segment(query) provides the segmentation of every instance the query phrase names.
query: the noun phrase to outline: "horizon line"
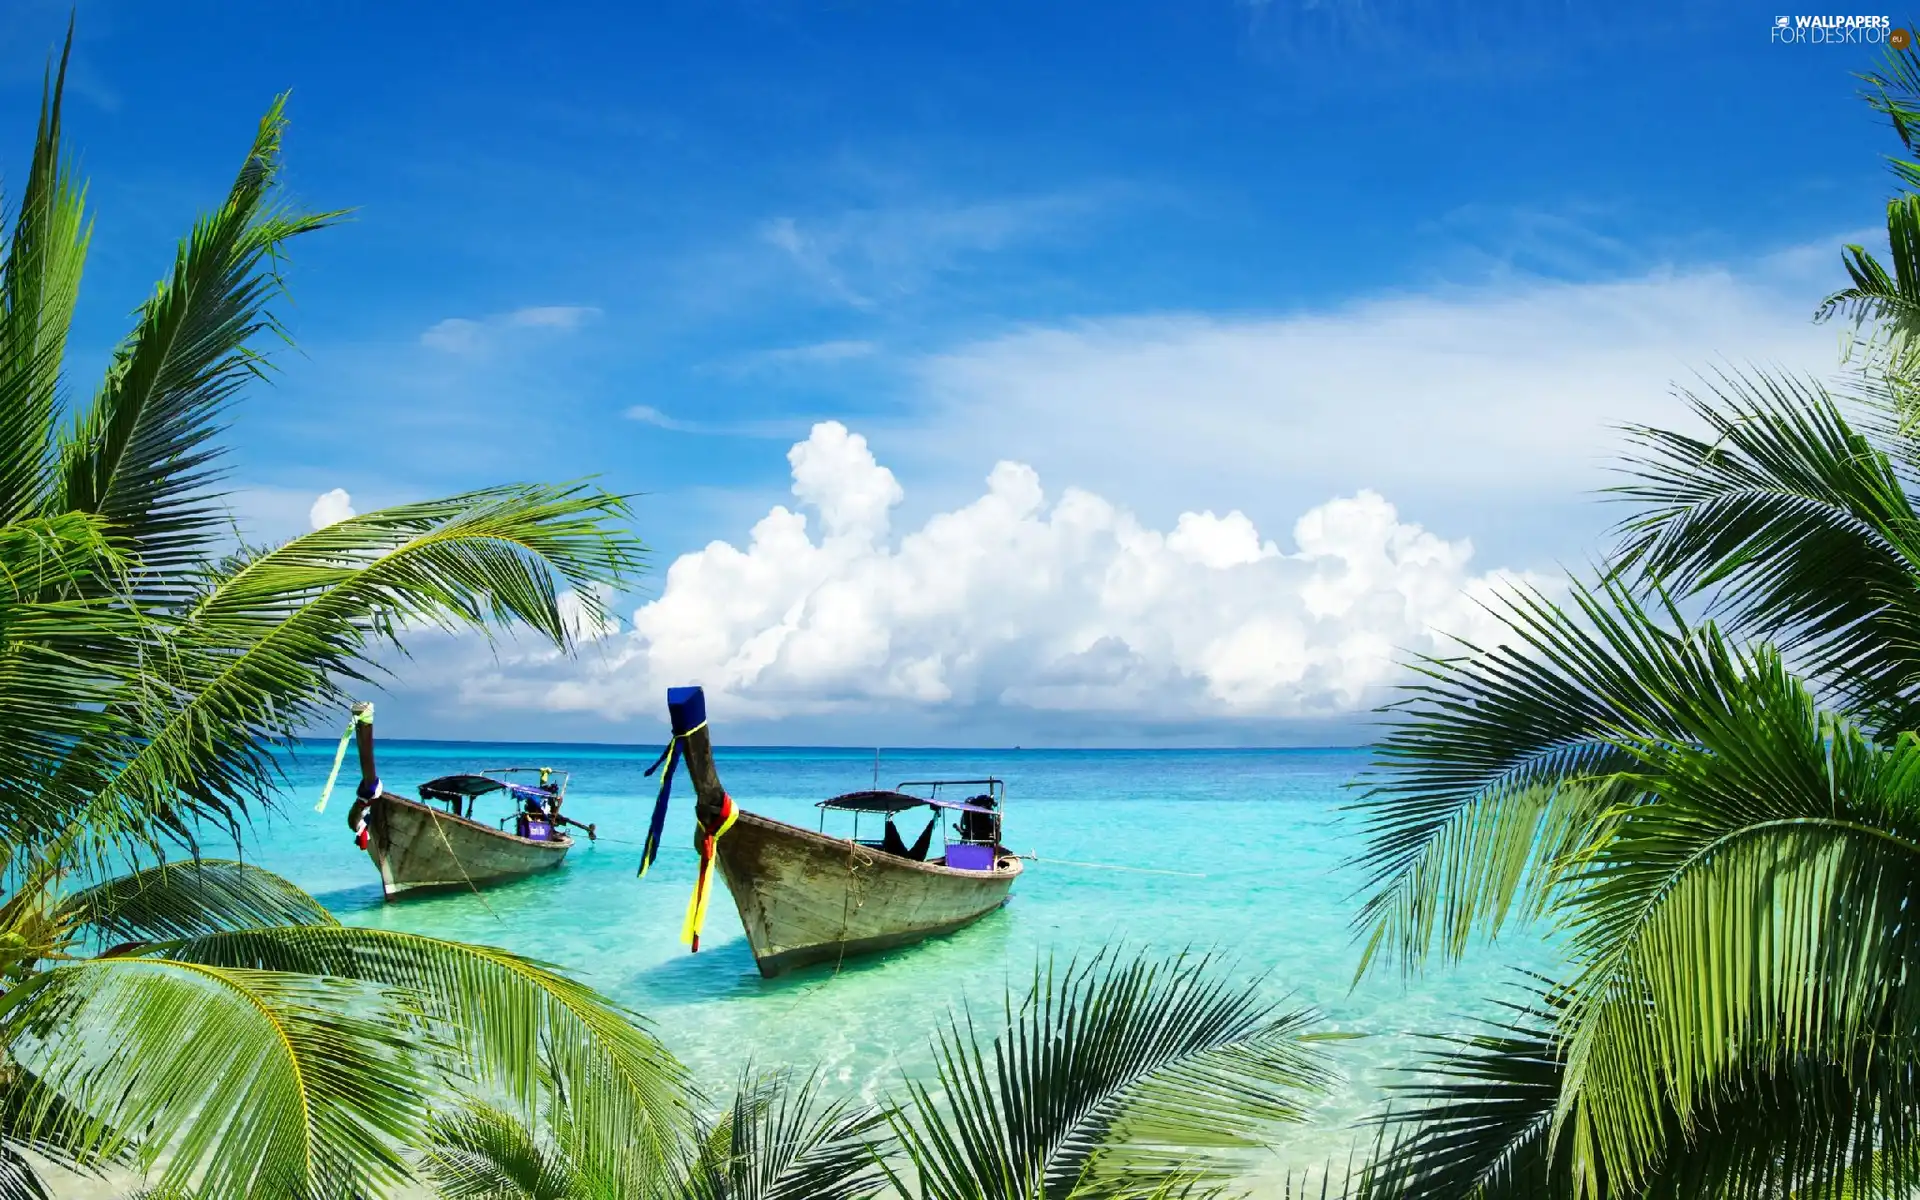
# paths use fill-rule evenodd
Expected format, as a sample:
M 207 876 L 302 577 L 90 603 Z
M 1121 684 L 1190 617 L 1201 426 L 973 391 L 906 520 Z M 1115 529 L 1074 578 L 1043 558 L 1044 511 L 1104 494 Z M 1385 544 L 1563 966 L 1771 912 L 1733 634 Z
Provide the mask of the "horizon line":
M 741 741 L 727 743 L 721 748 L 858 752 L 862 753 L 982 751 L 1027 752 L 1155 752 L 1216 753 L 1227 752 L 1308 752 L 1371 749 L 1372 743 L 1326 744 L 1282 746 L 1272 745 L 1214 745 L 1192 746 L 1140 745 L 1082 746 L 1042 745 L 929 745 L 867 746 L 852 744 L 806 744 Z M 514 746 L 573 746 L 610 749 L 654 750 L 664 743 L 549 740 L 470 739 L 406 737 L 385 737 L 378 740 L 381 745 Z M 300 743 L 335 744 L 338 737 L 299 735 L 294 740 Z

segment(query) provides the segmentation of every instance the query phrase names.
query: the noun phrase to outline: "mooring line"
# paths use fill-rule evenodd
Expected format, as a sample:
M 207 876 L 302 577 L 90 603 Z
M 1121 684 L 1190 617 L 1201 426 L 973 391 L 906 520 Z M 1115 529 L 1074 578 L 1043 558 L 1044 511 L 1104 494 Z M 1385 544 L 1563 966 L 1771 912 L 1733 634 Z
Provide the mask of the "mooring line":
M 1120 865 L 1082 862 L 1052 858 L 1043 859 L 1035 854 L 1014 856 L 1031 862 L 1113 871 L 1162 875 L 1200 879 L 1208 878 L 1205 874 L 1161 869 L 1143 868 Z

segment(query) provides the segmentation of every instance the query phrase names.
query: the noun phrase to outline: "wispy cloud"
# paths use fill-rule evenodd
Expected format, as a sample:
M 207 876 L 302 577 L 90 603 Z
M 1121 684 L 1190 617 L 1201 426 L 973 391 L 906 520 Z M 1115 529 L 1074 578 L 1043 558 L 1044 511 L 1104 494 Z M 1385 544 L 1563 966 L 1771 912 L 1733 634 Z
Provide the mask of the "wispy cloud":
M 851 209 L 836 214 L 812 217 L 779 216 L 763 223 L 758 234 L 822 293 L 858 309 L 873 309 L 887 299 L 920 289 L 935 275 L 954 268 L 970 256 L 1001 251 L 1062 228 L 1107 207 L 1121 197 L 1121 188 L 1088 188 L 991 201 L 945 205 L 929 204 Z
M 565 332 L 575 330 L 602 312 L 596 306 L 530 306 L 477 319 L 454 317 L 441 320 L 422 332 L 418 340 L 423 346 L 449 354 L 472 355 L 493 348 L 520 331 L 540 330 Z
M 882 355 L 882 347 L 878 342 L 861 339 L 837 339 L 756 351 L 738 355 L 701 369 L 732 376 L 791 373 L 840 367 L 850 363 L 872 360 Z
M 625 410 L 624 416 L 629 419 L 669 431 L 693 435 L 763 439 L 786 439 L 795 435 L 796 430 L 804 428 L 805 421 L 754 421 L 711 423 L 677 419 L 649 405 L 634 405 Z

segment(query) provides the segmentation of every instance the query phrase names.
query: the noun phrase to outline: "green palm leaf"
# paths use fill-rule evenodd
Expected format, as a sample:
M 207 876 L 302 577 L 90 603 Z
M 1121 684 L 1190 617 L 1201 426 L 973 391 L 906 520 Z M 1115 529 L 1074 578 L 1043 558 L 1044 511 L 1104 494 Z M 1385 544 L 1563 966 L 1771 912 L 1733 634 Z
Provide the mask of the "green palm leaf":
M 37 137 L 25 188 L 15 217 L 13 235 L 0 264 L 0 521 L 10 521 L 40 513 L 53 479 L 52 436 L 59 409 L 60 372 L 89 238 L 83 195 L 73 179 L 62 141 L 62 96 L 72 37 L 71 24 L 57 71 L 44 90 Z
M 1703 641 L 1718 635 L 1655 623 L 1623 586 L 1609 580 L 1595 590 L 1575 586 L 1571 612 L 1530 591 L 1515 592 L 1496 611 L 1508 619 L 1512 642 L 1449 659 L 1429 658 L 1414 664 L 1421 676 L 1389 710 L 1398 719 L 1375 749 L 1376 764 L 1363 799 L 1355 805 L 1370 843 L 1356 862 L 1368 874 L 1368 894 L 1355 923 L 1369 938 L 1358 971 L 1388 952 L 1410 971 L 1437 946 L 1450 958 L 1463 953 L 1475 931 L 1493 936 L 1514 910 L 1537 915 L 1555 898 L 1569 868 L 1604 830 L 1607 815 L 1633 803 L 1637 792 L 1621 780 L 1634 760 L 1613 738 L 1628 729 L 1678 736 L 1674 713 L 1712 675 Z
M 154 949 L 168 959 L 232 969 L 253 969 L 363 980 L 407 991 L 445 1032 L 482 1089 L 502 1092 L 528 1113 L 563 1095 L 587 1167 L 597 1168 L 632 1154 L 667 1158 L 691 1124 L 691 1103 L 684 1069 L 632 1015 L 618 1010 L 589 988 L 548 967 L 505 951 L 387 930 L 311 925 L 302 927 L 214 933 Z
M 279 293 L 278 261 L 288 240 L 331 224 L 340 214 L 298 214 L 275 207 L 272 201 L 284 124 L 282 96 L 269 109 L 223 206 L 202 217 L 179 249 L 171 278 L 141 307 L 139 324 L 114 355 L 104 386 L 61 441 L 56 511 L 96 512 L 111 521 L 138 565 L 141 597 L 152 604 L 179 600 L 181 573 L 195 569 L 222 534 L 228 517 L 209 488 L 220 449 L 212 442 L 223 409 L 243 385 L 262 375 L 265 360 L 252 344 L 263 333 L 279 332 L 267 306 Z
M 688 1175 L 674 1193 L 682 1200 L 857 1200 L 878 1195 L 884 1182 L 880 1153 L 888 1122 L 885 1114 L 847 1098 L 829 1102 L 823 1098 L 824 1084 L 820 1076 L 785 1072 L 755 1077 L 743 1072 L 732 1106 L 695 1141 L 698 1149 Z
M 623 1200 L 631 1194 L 614 1179 L 589 1176 L 553 1138 L 531 1129 L 523 1119 L 491 1105 L 476 1103 L 436 1117 L 422 1159 L 423 1173 L 443 1200 Z
M 1708 440 L 1655 429 L 1632 431 L 1638 450 L 1626 467 L 1635 480 L 1615 491 L 1639 510 L 1622 525 L 1619 570 L 1638 569 L 1683 594 L 1712 590 L 1716 612 L 1738 633 L 1777 641 L 1807 672 L 1894 728 L 1908 728 L 1920 714 L 1920 644 L 1913 631 L 1920 614 L 1920 523 L 1892 460 L 1849 423 L 1832 397 L 1816 384 L 1755 376 L 1729 379 L 1711 399 L 1694 398 L 1693 411 L 1714 435 Z
M 188 815 L 234 818 L 278 782 L 277 742 L 345 706 L 340 680 L 366 679 L 376 645 L 397 643 L 400 629 L 428 622 L 451 628 L 520 623 L 563 648 L 571 644 L 575 630 L 559 602 L 555 577 L 569 586 L 588 622 L 604 620 L 602 592 L 626 579 L 641 563 L 639 544 L 607 524 L 628 511 L 620 498 L 583 485 L 513 485 L 366 514 L 231 562 L 204 581 L 143 678 L 139 693 L 123 697 L 129 733 L 87 742 L 67 756 L 59 794 L 79 797 L 69 824 L 104 846 L 156 825 L 186 837 Z
M 1765 652 L 1727 677 L 1724 692 L 1692 715 L 1693 743 L 1637 743 L 1643 784 L 1661 798 L 1625 822 L 1592 862 L 1574 935 L 1581 975 L 1570 987 L 1567 1093 L 1579 1095 L 1597 1152 L 1621 1176 L 1635 1179 L 1662 1150 L 1661 1106 L 1676 1103 L 1685 1129 L 1690 1109 L 1756 1069 L 1771 1069 L 1794 1060 L 1847 1065 L 1885 1058 L 1902 1067 L 1881 1081 L 1892 1091 L 1868 1098 L 1856 1115 L 1868 1125 L 1843 1127 L 1800 1153 L 1817 1161 L 1845 1151 L 1861 1171 L 1876 1147 L 1904 1156 L 1916 1058 L 1920 997 L 1903 982 L 1920 964 L 1920 939 L 1905 911 L 1920 882 L 1920 743 L 1909 734 L 1893 747 L 1876 746 L 1852 725 L 1823 713 L 1776 657 Z M 1852 1089 L 1867 1088 L 1872 1073 L 1858 1070 L 1847 1081 Z
M 1388 1115 L 1383 1123 L 1400 1134 L 1382 1146 L 1359 1193 L 1368 1197 L 1421 1197 L 1425 1200 L 1509 1200 L 1571 1196 L 1575 1189 L 1570 1138 L 1555 1142 L 1554 1125 L 1564 1071 L 1557 1041 L 1557 1020 L 1564 1001 L 1551 992 L 1539 992 L 1527 1003 L 1506 1005 L 1511 1015 L 1480 1034 L 1436 1038 L 1444 1050 L 1419 1068 L 1424 1079 L 1397 1089 L 1397 1097 L 1413 1107 Z
M 210 933 L 288 925 L 334 925 L 338 923 L 324 907 L 288 880 L 261 868 L 237 861 L 210 859 L 161 864 L 91 886 L 61 900 L 53 917 L 61 926 L 84 926 L 112 941 L 139 943 L 190 938 Z
M 1216 978 L 1211 959 L 1182 956 L 1168 961 L 1096 959 L 1086 964 L 1036 972 L 1031 990 L 1019 1003 L 1007 996 L 1007 1031 L 984 1048 L 970 1019 L 955 1022 L 938 1040 L 938 1091 L 915 1081 L 892 1120 L 912 1170 L 911 1183 L 895 1178 L 904 1192 L 931 1200 L 1057 1200 L 1070 1196 L 1138 1195 L 1230 1177 L 1236 1169 L 1231 1157 L 1260 1144 L 1255 1133 L 1270 1123 L 1301 1119 L 1304 1099 L 1327 1081 L 1309 1029 L 1314 1013 L 1279 1009 L 1250 986 L 1235 987 Z
M 425 1172 L 444 1200 L 618 1200 L 645 1195 L 690 1200 L 857 1200 L 878 1195 L 883 1180 L 876 1148 L 868 1144 L 886 1124 L 885 1115 L 847 1099 L 825 1103 L 819 1078 L 785 1073 L 761 1076 L 744 1073 L 731 1105 L 693 1128 L 689 1153 L 656 1160 L 638 1152 L 596 1168 L 584 1164 L 577 1152 L 577 1130 L 567 1105 L 548 1107 L 538 1130 L 498 1107 L 478 1103 L 437 1118 L 424 1158 Z
M 21 1113 L 19 1128 L 93 1157 L 125 1148 L 116 1130 L 138 1130 L 143 1160 L 160 1165 L 162 1184 L 189 1184 L 202 1200 L 265 1195 L 336 1195 L 351 1185 L 381 1187 L 406 1175 L 399 1144 L 416 1136 L 425 1121 L 419 1031 L 389 993 L 350 981 L 141 958 L 104 958 L 53 968 L 10 991 L 0 1005 L 11 1056 L 38 1075 L 47 1092 L 86 1117 L 76 1124 L 54 1105 Z

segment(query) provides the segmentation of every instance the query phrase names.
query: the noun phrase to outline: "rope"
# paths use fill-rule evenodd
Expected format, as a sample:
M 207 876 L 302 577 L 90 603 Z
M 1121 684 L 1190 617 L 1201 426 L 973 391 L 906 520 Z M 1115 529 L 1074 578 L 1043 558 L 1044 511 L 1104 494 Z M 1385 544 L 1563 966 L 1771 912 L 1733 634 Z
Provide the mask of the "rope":
M 853 903 L 854 892 L 853 881 L 871 879 L 861 874 L 864 869 L 872 867 L 876 860 L 857 843 L 849 839 L 849 855 L 848 860 L 849 886 L 843 893 L 843 926 L 838 941 L 838 953 L 834 970 L 835 977 L 839 974 L 843 965 L 847 946 L 847 934 L 850 928 L 851 915 L 863 908 L 866 897 L 866 888 L 864 882 L 860 885 L 858 903 Z
M 1091 863 L 1057 859 L 1042 859 L 1035 855 L 1028 854 L 1015 857 L 1038 863 L 1044 862 L 1050 865 L 1063 865 L 1081 868 L 1172 876 L 1187 878 L 1203 879 L 1207 877 L 1204 873 L 1185 872 L 1160 869 L 1141 868 L 1110 864 Z
M 314 811 L 318 813 L 324 812 L 342 766 L 346 749 L 360 723 L 371 724 L 373 719 L 373 705 L 368 701 L 361 710 L 353 712 L 338 745 L 326 783 Z
M 486 901 L 484 896 L 471 879 L 447 838 L 438 814 L 429 809 L 428 817 L 450 859 L 452 859 L 467 885 L 488 913 L 497 921 L 502 920 Z

